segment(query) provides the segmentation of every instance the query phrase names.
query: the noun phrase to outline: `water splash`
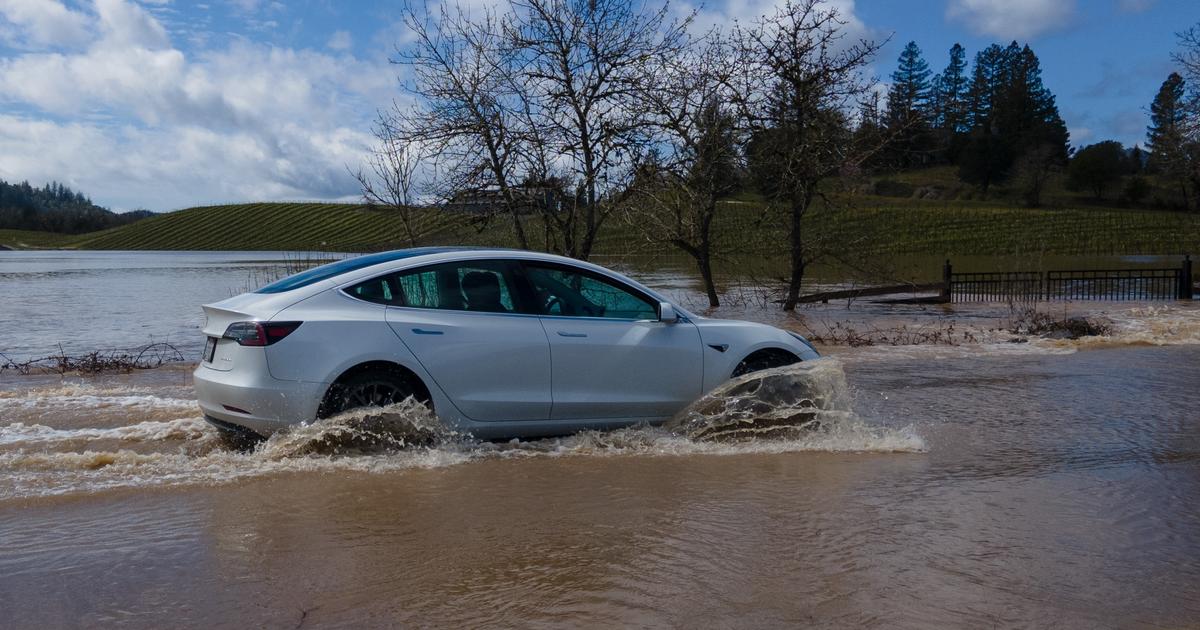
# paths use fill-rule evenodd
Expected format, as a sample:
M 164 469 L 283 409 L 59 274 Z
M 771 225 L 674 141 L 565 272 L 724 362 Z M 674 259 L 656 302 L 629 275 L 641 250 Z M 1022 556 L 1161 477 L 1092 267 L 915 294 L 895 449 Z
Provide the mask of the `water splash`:
M 379 454 L 417 447 L 430 447 L 455 440 L 461 435 L 445 427 L 424 404 L 410 397 L 402 402 L 378 408 L 352 410 L 311 423 L 296 425 L 273 435 L 255 450 L 255 456 L 270 460 L 277 460 L 312 455 L 337 456 Z
M 799 363 L 752 373 L 730 380 L 689 406 L 665 424 L 665 429 L 694 440 L 728 440 L 793 438 L 824 423 L 846 422 L 853 419 L 848 388 L 842 365 L 833 358 L 818 361 Z

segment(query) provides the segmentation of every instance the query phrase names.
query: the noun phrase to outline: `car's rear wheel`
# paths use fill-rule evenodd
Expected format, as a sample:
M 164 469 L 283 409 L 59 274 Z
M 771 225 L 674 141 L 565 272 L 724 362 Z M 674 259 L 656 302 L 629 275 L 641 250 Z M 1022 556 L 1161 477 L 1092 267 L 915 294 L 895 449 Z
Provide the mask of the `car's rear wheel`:
M 739 363 L 730 377 L 734 378 L 758 371 L 790 365 L 801 361 L 798 357 L 787 351 L 779 349 L 767 349 L 757 351 L 748 356 Z
M 331 386 L 318 410 L 317 418 L 326 418 L 349 410 L 368 407 L 381 407 L 402 402 L 411 396 L 428 406 L 428 400 L 420 389 L 411 382 L 411 378 L 396 372 L 372 370 L 348 375 Z

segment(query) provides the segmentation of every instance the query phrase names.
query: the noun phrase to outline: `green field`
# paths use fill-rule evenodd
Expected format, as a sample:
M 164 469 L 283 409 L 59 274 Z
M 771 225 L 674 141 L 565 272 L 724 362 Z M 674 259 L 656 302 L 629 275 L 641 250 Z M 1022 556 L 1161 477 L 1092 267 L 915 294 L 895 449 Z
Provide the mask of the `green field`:
M 862 195 L 849 199 L 839 211 L 815 210 L 808 219 L 808 238 L 831 245 L 847 256 L 914 254 L 944 256 L 967 255 L 1115 255 L 1200 253 L 1200 215 L 1165 211 L 1085 207 L 1054 209 L 1027 209 L 984 201 L 927 201 Z M 255 203 L 188 208 L 106 231 L 73 236 L 38 232 L 0 231 L 0 244 L 13 248 L 76 248 L 81 249 L 375 251 L 406 246 L 400 218 L 391 212 L 350 204 L 304 203 Z M 725 255 L 785 256 L 787 230 L 751 195 L 724 202 L 714 228 Z M 429 210 L 419 213 L 423 244 L 516 246 L 508 218 L 499 216 L 484 224 L 466 215 Z M 635 228 L 614 218 L 607 223 L 597 248 L 599 254 L 630 254 L 649 250 L 648 242 Z M 543 227 L 531 216 L 526 227 L 535 247 L 543 246 Z
M 48 232 L 0 229 L 0 245 L 12 249 L 50 249 L 70 247 L 76 237 L 71 235 Z

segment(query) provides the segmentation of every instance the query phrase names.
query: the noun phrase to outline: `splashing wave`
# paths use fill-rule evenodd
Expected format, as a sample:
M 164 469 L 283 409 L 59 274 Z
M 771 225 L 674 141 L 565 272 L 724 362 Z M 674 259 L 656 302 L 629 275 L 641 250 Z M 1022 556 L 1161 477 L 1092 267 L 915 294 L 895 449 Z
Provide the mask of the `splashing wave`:
M 216 432 L 196 416 L 168 421 L 146 421 L 121 427 L 61 429 L 42 424 L 14 423 L 0 427 L 0 498 L 91 492 L 116 487 L 229 482 L 241 478 L 291 472 L 349 472 L 370 473 L 451 466 L 475 460 L 542 457 L 734 455 L 810 451 L 872 452 L 920 452 L 926 445 L 912 428 L 895 429 L 870 424 L 854 414 L 841 364 L 830 359 L 749 374 L 719 387 L 662 426 L 639 425 L 613 431 L 587 431 L 568 437 L 527 441 L 482 442 L 445 428 L 424 406 L 411 400 L 387 407 L 353 411 L 278 433 L 247 454 L 222 448 Z

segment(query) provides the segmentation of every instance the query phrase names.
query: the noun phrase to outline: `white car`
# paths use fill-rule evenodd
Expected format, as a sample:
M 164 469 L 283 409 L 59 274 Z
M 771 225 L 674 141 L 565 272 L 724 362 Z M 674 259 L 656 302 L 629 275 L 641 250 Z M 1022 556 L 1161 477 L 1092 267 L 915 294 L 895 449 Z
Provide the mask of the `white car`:
M 313 421 L 351 408 L 386 405 L 412 396 L 429 405 L 446 427 L 484 439 L 562 435 L 590 428 L 602 429 L 663 421 L 734 375 L 820 357 L 800 335 L 757 323 L 702 318 L 689 313 L 656 292 L 616 272 L 578 260 L 528 251 L 446 247 L 407 249 L 349 258 L 307 270 L 248 293 L 205 306 L 207 346 L 193 379 L 198 402 L 206 419 L 229 435 L 258 439 L 289 425 Z

